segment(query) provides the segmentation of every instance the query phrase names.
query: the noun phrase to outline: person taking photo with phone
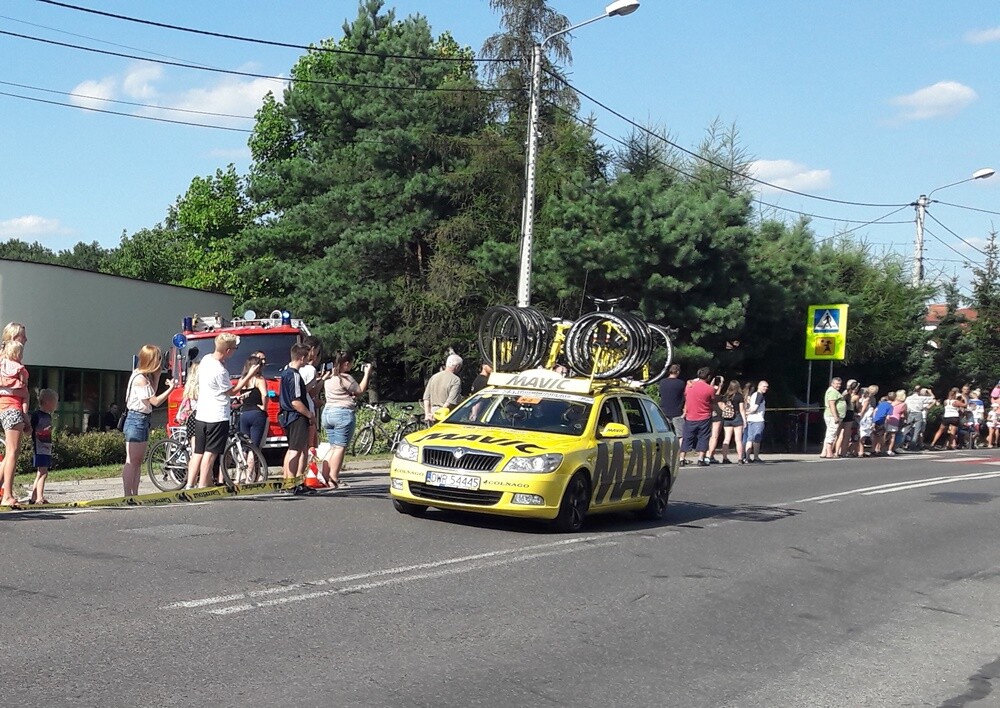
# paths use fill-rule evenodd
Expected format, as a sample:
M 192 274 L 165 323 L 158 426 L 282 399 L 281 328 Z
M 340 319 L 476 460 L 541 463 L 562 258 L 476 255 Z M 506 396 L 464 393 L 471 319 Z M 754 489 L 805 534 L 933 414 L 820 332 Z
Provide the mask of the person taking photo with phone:
M 352 439 L 356 423 L 357 399 L 367 391 L 372 369 L 371 364 L 362 364 L 363 375 L 359 384 L 349 373 L 353 366 L 353 355 L 348 351 L 338 351 L 332 365 L 329 377 L 324 382 L 325 405 L 323 409 L 322 420 L 329 446 L 329 450 L 323 462 L 322 475 L 330 488 L 341 488 L 346 485 L 339 479 L 346 448 Z

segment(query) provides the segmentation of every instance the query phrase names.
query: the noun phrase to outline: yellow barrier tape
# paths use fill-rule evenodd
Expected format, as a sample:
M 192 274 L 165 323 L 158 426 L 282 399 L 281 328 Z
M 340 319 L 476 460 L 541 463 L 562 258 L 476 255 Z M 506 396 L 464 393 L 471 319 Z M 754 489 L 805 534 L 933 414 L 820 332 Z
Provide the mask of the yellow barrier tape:
M 287 480 L 275 480 L 258 483 L 238 485 L 232 488 L 222 486 L 165 492 L 152 493 L 133 496 L 43 504 L 22 504 L 20 509 L 13 509 L 9 507 L 0 507 L 0 513 L 22 511 L 50 511 L 74 508 L 108 508 L 142 506 L 157 506 L 167 504 L 210 500 L 236 496 L 247 496 L 291 489 L 302 483 L 303 476 Z

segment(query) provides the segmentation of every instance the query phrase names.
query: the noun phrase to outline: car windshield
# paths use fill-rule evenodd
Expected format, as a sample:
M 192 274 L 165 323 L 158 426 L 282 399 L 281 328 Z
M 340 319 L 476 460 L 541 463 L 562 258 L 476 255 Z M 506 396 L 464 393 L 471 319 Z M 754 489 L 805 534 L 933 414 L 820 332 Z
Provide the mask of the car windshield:
M 236 351 L 224 365 L 233 377 L 239 376 L 249 356 L 257 352 L 264 352 L 266 359 L 266 364 L 263 371 L 264 378 L 275 378 L 279 376 L 281 371 L 289 362 L 289 350 L 298 340 L 298 335 L 287 333 L 255 333 L 240 335 L 240 342 Z M 191 340 L 190 346 L 196 347 L 200 350 L 197 356 L 199 361 L 208 353 L 212 351 L 214 346 L 213 339 L 207 339 Z
M 582 435 L 589 419 L 593 401 L 588 397 L 563 394 L 552 394 L 534 391 L 491 391 L 482 392 L 468 399 L 447 418 L 447 423 L 503 428 L 578 436 Z

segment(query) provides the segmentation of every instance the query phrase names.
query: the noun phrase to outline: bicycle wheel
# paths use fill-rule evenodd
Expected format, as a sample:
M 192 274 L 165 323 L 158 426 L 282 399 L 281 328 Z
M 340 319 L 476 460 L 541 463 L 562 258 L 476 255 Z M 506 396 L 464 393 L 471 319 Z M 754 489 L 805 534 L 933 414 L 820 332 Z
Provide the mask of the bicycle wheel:
M 267 464 L 260 450 L 251 443 L 247 437 L 239 436 L 230 440 L 220 462 L 220 469 L 225 485 L 231 487 L 241 484 L 249 484 L 266 481 L 268 472 Z
M 158 442 L 150 448 L 147 458 L 147 465 L 148 475 L 153 484 L 162 491 L 176 491 L 182 489 L 187 481 L 188 465 L 190 458 L 190 451 L 187 443 L 180 443 L 172 439 L 168 438 Z
M 424 421 L 419 422 L 411 422 L 402 426 L 398 434 L 393 441 L 392 448 L 389 452 L 394 452 L 399 443 L 407 436 L 415 432 L 426 429 L 427 429 L 428 425 Z
M 352 455 L 358 456 L 371 454 L 374 447 L 375 437 L 375 433 L 374 426 L 366 426 L 359 430 L 352 443 L 351 452 Z
M 245 482 L 242 481 L 238 483 L 256 484 L 266 482 L 269 476 L 269 470 L 267 462 L 263 452 L 248 439 L 242 439 L 241 444 L 244 456 L 247 460 L 246 475 Z

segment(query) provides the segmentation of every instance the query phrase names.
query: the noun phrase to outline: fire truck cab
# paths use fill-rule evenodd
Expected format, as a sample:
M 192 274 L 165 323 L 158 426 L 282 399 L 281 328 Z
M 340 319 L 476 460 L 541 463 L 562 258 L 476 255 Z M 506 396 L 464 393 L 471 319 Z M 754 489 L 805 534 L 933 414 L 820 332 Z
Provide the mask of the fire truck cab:
M 170 351 L 169 367 L 179 384 L 170 394 L 167 407 L 167 428 L 177 426 L 176 415 L 183 396 L 183 389 L 191 363 L 214 351 L 214 337 L 226 331 L 239 337 L 239 349 L 225 364 L 236 382 L 249 356 L 262 351 L 267 361 L 263 371 L 268 391 L 267 411 L 269 422 L 262 448 L 267 449 L 286 448 L 287 440 L 284 431 L 278 423 L 280 371 L 288 364 L 290 347 L 311 333 L 302 320 L 294 319 L 286 310 L 275 310 L 266 317 L 259 317 L 251 309 L 241 318 L 227 320 L 219 315 L 183 317 L 181 336 L 175 335 Z

